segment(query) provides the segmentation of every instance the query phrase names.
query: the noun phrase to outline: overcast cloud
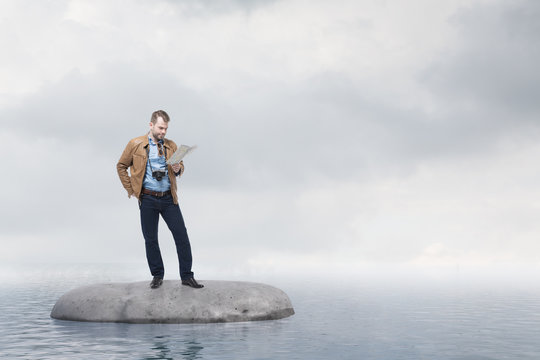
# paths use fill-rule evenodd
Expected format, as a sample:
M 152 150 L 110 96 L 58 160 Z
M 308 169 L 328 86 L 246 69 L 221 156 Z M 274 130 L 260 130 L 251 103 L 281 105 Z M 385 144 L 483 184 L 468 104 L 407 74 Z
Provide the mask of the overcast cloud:
M 317 1 L 62 1 L 5 1 L 0 2 L 0 44 L 5 51 L 0 61 L 0 105 L 3 164 L 0 240 L 2 261 L 28 262 L 145 262 L 136 201 L 128 198 L 116 175 L 116 163 L 128 140 L 146 133 L 151 112 L 164 108 L 171 116 L 168 137 L 179 143 L 200 146 L 186 161 L 186 171 L 180 182 L 179 195 L 195 255 L 195 272 L 212 275 L 224 268 L 242 271 L 323 271 L 323 263 L 334 269 L 356 269 L 359 264 L 376 263 L 459 265 L 540 262 L 540 176 L 538 172 L 540 116 L 540 4 L 536 1 Z M 172 240 L 165 230 L 161 241 L 168 268 L 176 269 Z

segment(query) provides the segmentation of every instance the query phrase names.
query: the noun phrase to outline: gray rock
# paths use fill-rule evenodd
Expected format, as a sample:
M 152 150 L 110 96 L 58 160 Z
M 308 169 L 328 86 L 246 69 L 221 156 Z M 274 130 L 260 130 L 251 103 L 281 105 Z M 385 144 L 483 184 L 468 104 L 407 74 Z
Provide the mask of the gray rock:
M 182 285 L 179 280 L 165 280 L 159 289 L 150 289 L 148 282 L 95 284 L 74 289 L 61 296 L 56 303 L 51 313 L 52 318 L 63 320 L 103 322 L 150 323 L 195 323 L 230 322 L 279 319 L 293 315 L 294 310 L 288 296 L 279 289 L 262 283 L 223 281 L 198 281 L 206 287 L 197 289 Z

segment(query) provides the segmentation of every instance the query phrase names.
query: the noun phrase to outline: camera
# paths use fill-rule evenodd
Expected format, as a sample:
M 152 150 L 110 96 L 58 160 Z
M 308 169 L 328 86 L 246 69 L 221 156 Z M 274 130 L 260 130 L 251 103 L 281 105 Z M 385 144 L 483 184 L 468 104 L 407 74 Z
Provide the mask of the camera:
M 165 175 L 165 171 L 161 171 L 157 170 L 159 171 L 152 171 L 152 177 L 156 179 L 157 181 L 161 181 L 162 179 Z

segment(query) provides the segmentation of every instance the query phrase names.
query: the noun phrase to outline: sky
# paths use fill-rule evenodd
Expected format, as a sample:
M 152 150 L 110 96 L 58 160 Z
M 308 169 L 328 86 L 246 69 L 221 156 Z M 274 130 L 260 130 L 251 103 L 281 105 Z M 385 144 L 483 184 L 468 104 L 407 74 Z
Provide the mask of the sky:
M 355 1 L 289 0 L 77 1 L 0 1 L 0 105 L 2 161 L 0 235 L 0 263 L 138 263 L 146 267 L 137 200 L 129 199 L 116 174 L 116 163 L 129 140 L 146 133 L 152 111 L 163 109 L 171 116 L 167 137 L 179 144 L 199 146 L 185 161 L 185 172 L 179 181 L 179 198 L 194 253 L 194 272 L 206 278 L 220 274 L 267 273 L 341 274 L 362 271 L 363 267 L 380 264 L 455 268 L 504 264 L 540 266 L 540 70 L 540 2 L 532 0 Z M 173 239 L 162 221 L 159 235 L 169 277 L 177 273 Z

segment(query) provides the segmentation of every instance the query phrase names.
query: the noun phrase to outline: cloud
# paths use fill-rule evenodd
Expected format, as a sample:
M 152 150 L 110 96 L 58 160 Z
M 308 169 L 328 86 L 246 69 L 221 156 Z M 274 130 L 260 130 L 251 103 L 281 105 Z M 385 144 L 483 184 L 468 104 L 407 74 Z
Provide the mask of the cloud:
M 0 118 L 4 119 L 0 149 L 6 155 L 3 166 L 12 174 L 25 174 L 0 180 L 3 189 L 0 240 L 22 258 L 26 248 L 34 249 L 33 257 L 96 259 L 139 258 L 142 253 L 136 201 L 128 200 L 116 175 L 115 164 L 128 140 L 146 132 L 151 112 L 164 108 L 172 117 L 168 135 L 178 143 L 200 146 L 187 160 L 179 194 L 194 247 L 205 264 L 284 264 L 292 258 L 311 266 L 328 258 L 335 263 L 381 261 L 425 263 L 507 259 L 534 261 L 537 207 L 531 196 L 537 192 L 535 168 L 538 108 L 537 93 L 538 33 L 534 17 L 539 7 L 533 2 L 480 1 L 430 2 L 311 2 L 309 8 L 303 1 L 219 2 L 143 2 L 125 3 L 65 1 L 50 8 L 38 8 L 27 13 L 15 3 L 4 3 L 12 17 L 3 16 L 1 41 L 14 55 L 1 60 L 0 72 L 8 81 L 1 83 Z M 164 252 L 175 255 L 166 239 Z
M 508 124 L 507 116 L 512 115 L 514 122 L 534 122 L 535 116 L 539 111 L 540 81 L 536 65 L 540 59 L 540 28 L 536 20 L 540 12 L 540 7 L 538 2 L 524 0 L 515 2 L 499 1 L 489 4 L 474 4 L 457 11 L 449 20 L 451 25 L 455 27 L 461 41 L 454 47 L 447 50 L 445 56 L 436 60 L 425 70 L 423 77 L 428 86 L 451 106 L 463 107 L 490 114 L 504 114 L 493 118 L 488 122 L 497 126 L 501 123 Z

